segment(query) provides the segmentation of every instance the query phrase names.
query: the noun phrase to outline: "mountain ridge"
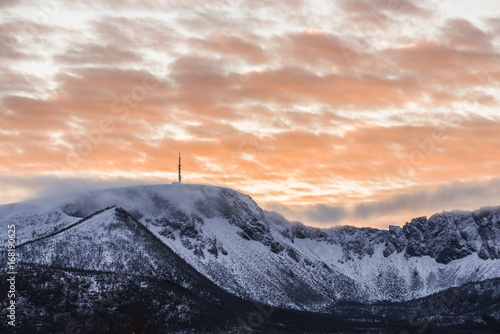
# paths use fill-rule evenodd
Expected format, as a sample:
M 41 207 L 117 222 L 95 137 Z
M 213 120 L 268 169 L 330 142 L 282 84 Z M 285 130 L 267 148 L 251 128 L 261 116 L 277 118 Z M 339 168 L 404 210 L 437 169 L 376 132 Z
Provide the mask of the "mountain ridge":
M 21 243 L 29 246 L 32 240 L 56 239 L 64 231 L 76 231 L 79 222 L 97 214 L 104 207 L 119 206 L 147 231 L 195 270 L 226 291 L 242 298 L 275 306 L 316 311 L 325 310 L 341 301 L 355 300 L 366 303 L 384 300 L 401 301 L 424 297 L 448 288 L 474 281 L 500 277 L 499 253 L 500 225 L 500 207 L 483 208 L 472 212 L 458 211 L 440 213 L 427 218 L 416 218 L 402 227 L 392 226 L 387 230 L 346 226 L 324 229 L 309 227 L 297 222 L 290 222 L 278 214 L 262 210 L 249 196 L 227 188 L 198 185 L 177 184 L 133 187 L 97 191 L 63 200 L 43 200 L 38 205 L 35 200 L 27 204 L 30 209 L 23 213 L 23 204 L 0 206 L 0 220 L 5 223 L 17 219 L 24 223 L 18 229 Z M 106 243 L 106 233 L 93 238 L 87 249 L 97 248 Z M 83 264 L 74 259 L 65 259 L 76 266 Z M 46 264 L 50 260 L 39 258 L 38 264 Z M 37 205 L 43 207 L 45 211 L 32 208 Z M 31 225 L 38 234 L 29 233 Z M 70 249 L 78 246 L 69 244 Z
M 120 190 L 133 189 L 141 189 L 152 187 L 211 187 L 236 192 L 253 200 L 250 196 L 239 191 L 226 187 L 201 184 L 183 184 L 163 184 L 141 185 L 125 187 L 111 188 L 72 193 L 69 195 L 40 197 L 12 203 L 0 204 L 0 211 L 18 206 L 29 205 L 38 206 L 42 202 L 54 202 L 56 206 L 64 202 L 88 195 Z M 299 224 L 311 229 L 316 229 L 326 231 L 345 228 L 366 229 L 370 229 L 380 231 L 390 231 L 391 227 L 403 228 L 404 226 L 420 220 L 426 221 L 438 215 L 443 215 L 465 213 L 478 212 L 492 210 L 500 211 L 500 206 L 493 206 L 489 205 L 473 210 L 462 210 L 460 209 L 446 210 L 432 214 L 428 219 L 426 215 L 412 218 L 409 222 L 401 223 L 401 225 L 389 225 L 387 229 L 383 228 L 364 226 L 359 227 L 357 226 L 346 224 L 329 227 L 319 227 L 306 224 L 295 220 L 289 221 L 280 213 L 263 209 L 261 210 L 271 214 L 280 216 L 291 224 Z M 87 215 L 76 212 L 65 212 L 70 216 L 78 218 L 85 218 Z M 66 209 L 70 210 L 68 206 Z
M 311 330 L 331 332 L 332 326 L 341 332 L 399 332 L 426 325 L 442 333 L 442 326 L 464 326 L 463 322 L 474 321 L 470 328 L 494 328 L 500 319 L 500 250 L 500 207 L 488 207 L 470 212 L 458 210 L 413 219 L 402 227 L 390 226 L 388 230 L 345 226 L 323 229 L 289 221 L 278 213 L 263 210 L 249 196 L 227 188 L 211 186 L 177 184 L 133 187 L 102 190 L 71 197 L 37 200 L 0 207 L 0 224 L 16 224 L 18 262 L 21 269 L 20 308 L 29 313 L 33 320 L 23 320 L 30 332 L 36 332 L 40 323 L 45 323 L 45 331 L 62 330 L 55 319 L 82 319 L 74 310 L 93 311 L 92 303 L 101 298 L 110 301 L 106 313 L 97 313 L 94 321 L 80 325 L 92 333 L 109 323 L 117 324 L 140 311 L 149 331 L 160 324 L 169 333 L 190 331 L 239 333 L 250 330 L 259 333 L 279 333 Z M 263 319 L 259 329 L 253 328 L 251 320 L 257 315 Z M 102 297 L 107 291 L 113 291 L 112 298 Z M 211 327 L 205 323 L 210 319 L 217 319 Z M 444 306 L 436 310 L 435 303 L 440 303 Z M 43 299 L 49 296 L 47 308 Z M 42 307 L 44 314 L 37 313 Z

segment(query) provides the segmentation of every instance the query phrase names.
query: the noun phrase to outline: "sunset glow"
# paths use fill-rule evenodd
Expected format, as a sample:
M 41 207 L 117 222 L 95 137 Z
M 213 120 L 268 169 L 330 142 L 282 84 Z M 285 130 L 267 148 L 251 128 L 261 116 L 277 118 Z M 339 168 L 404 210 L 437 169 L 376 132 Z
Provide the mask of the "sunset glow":
M 111 0 L 105 1 L 20 1 L 0 1 L 0 187 L 0 204 L 88 189 L 171 182 L 176 181 L 178 152 L 182 152 L 183 182 L 226 186 L 250 195 L 262 208 L 278 211 L 289 219 L 317 226 L 353 225 L 386 228 L 389 224 L 401 225 L 412 218 L 445 210 L 468 209 L 500 204 L 500 4 L 496 1 L 335 0 L 245 1 L 184 0 L 156 1 Z

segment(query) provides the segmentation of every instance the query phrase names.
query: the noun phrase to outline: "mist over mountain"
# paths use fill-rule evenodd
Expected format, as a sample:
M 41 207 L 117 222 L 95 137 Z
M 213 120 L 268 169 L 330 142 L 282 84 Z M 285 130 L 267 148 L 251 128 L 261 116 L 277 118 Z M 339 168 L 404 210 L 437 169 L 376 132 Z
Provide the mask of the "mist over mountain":
M 22 325 L 42 332 L 62 328 L 72 321 L 80 322 L 81 330 L 90 330 L 97 324 L 112 323 L 108 315 L 124 320 L 139 312 L 148 314 L 143 323 L 160 332 L 191 331 L 236 333 L 250 327 L 240 320 L 250 315 L 258 304 L 276 310 L 264 316 L 261 325 L 250 328 L 255 331 L 270 332 L 288 329 L 311 330 L 290 320 L 295 312 L 301 312 L 303 319 L 330 316 L 318 330 L 326 333 L 331 320 L 353 331 L 364 331 L 358 320 L 375 322 L 373 331 L 402 327 L 413 315 L 450 326 L 463 325 L 468 321 L 486 328 L 500 319 L 500 207 L 486 207 L 472 212 L 456 211 L 415 218 L 401 227 L 393 226 L 386 230 L 345 226 L 326 229 L 315 228 L 287 220 L 277 213 L 262 210 L 249 196 L 227 188 L 202 185 L 175 184 L 120 188 L 0 206 L 1 225 L 16 224 L 18 263 L 23 266 L 19 279 L 31 277 L 20 289 L 19 309 L 31 315 L 29 320 L 20 316 Z M 95 320 L 82 324 L 78 311 L 93 309 L 93 304 L 109 291 L 114 291 L 113 307 L 96 313 Z M 455 297 L 436 314 L 418 315 L 428 301 L 451 292 Z M 49 295 L 55 306 L 35 316 L 37 301 Z M 213 305 L 214 323 L 198 315 L 208 305 Z M 456 303 L 466 297 L 475 302 Z M 133 293 L 126 288 L 130 283 L 136 287 Z M 73 293 L 78 295 L 73 299 L 67 297 Z M 389 326 L 386 321 L 396 322 Z

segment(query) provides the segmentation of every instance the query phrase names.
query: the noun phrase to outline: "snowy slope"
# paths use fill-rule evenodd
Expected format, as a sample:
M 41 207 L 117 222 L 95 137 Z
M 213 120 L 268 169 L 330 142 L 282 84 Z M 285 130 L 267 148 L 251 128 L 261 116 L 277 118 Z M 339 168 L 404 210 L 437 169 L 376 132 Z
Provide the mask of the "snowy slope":
M 130 253 L 143 264 L 137 271 L 153 276 L 166 273 L 170 269 L 162 267 L 154 248 L 141 246 L 153 235 L 186 262 L 217 285 L 229 292 L 247 299 L 284 307 L 314 310 L 323 310 L 340 300 L 353 300 L 363 302 L 382 300 L 403 301 L 425 296 L 453 286 L 500 277 L 500 208 L 486 208 L 473 212 L 452 212 L 435 215 L 428 220 L 424 218 L 415 219 L 401 228 L 393 226 L 388 230 L 347 227 L 319 229 L 289 222 L 278 214 L 264 211 L 248 196 L 230 189 L 211 186 L 176 184 L 113 189 L 89 193 L 62 201 L 38 201 L 39 212 L 32 203 L 0 206 L 0 224 L 8 224 L 15 220 L 23 242 L 48 235 L 109 206 L 119 206 L 151 232 L 150 236 L 145 235 L 136 240 L 129 230 L 116 229 L 116 212 L 108 210 L 81 224 L 26 246 L 22 256 L 25 261 L 43 264 L 61 265 L 58 253 L 85 241 L 83 250 L 75 259 L 64 259 L 63 266 L 80 267 L 95 270 L 119 270 L 134 271 L 134 265 L 127 265 L 126 254 Z M 103 251 L 96 257 L 89 259 L 84 255 L 96 248 L 106 249 L 110 245 L 128 245 L 112 255 Z M 34 256 L 36 245 L 39 254 L 45 247 L 47 254 Z M 59 219 L 49 218 L 49 213 L 59 212 Z M 29 235 L 33 229 L 37 231 L 36 237 Z
M 16 231 L 17 243 L 19 244 L 55 232 L 76 222 L 82 218 L 69 215 L 62 209 L 67 198 L 61 198 L 57 199 L 43 199 L 5 205 L 0 206 L 0 221 L 4 227 L 10 224 L 14 224 L 21 228 Z M 6 246 L 3 243 L 0 248 Z
M 18 246 L 18 254 L 20 262 L 32 263 L 67 268 L 75 268 L 96 271 L 111 271 L 126 274 L 139 273 L 148 276 L 166 276 L 171 268 L 165 268 L 160 261 L 158 254 L 152 251 L 152 242 L 145 231 L 141 231 L 142 226 L 138 225 L 126 212 L 115 207 L 111 207 L 95 214 L 86 219 L 81 221 L 70 228 L 41 239 Z
M 122 208 L 112 206 L 96 212 L 62 230 L 17 246 L 18 263 L 40 265 L 60 269 L 72 269 L 89 272 L 100 272 L 153 278 L 173 282 L 209 300 L 215 300 L 225 295 L 222 290 L 190 266 Z

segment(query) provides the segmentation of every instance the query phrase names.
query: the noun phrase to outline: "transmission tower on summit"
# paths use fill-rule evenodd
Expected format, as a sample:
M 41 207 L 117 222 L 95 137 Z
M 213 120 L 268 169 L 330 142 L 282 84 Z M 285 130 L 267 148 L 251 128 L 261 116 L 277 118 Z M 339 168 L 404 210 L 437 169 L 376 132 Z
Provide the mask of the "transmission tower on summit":
M 179 151 L 179 157 L 178 172 L 178 182 L 181 183 L 181 156 Z

